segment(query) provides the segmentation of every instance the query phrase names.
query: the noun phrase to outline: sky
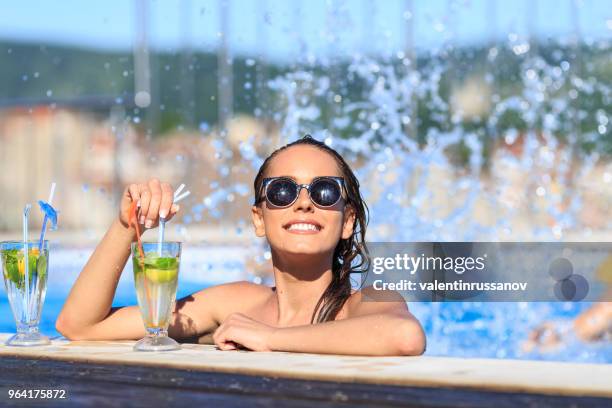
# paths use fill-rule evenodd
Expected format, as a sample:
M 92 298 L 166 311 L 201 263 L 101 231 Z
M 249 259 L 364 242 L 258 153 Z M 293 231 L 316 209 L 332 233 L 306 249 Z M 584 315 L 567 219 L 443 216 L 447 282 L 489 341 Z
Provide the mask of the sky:
M 0 0 L 0 39 L 72 45 L 87 48 L 130 50 L 136 37 L 137 15 L 148 15 L 148 40 L 151 48 L 173 50 L 186 46 L 194 49 L 215 50 L 222 39 L 221 8 L 226 7 L 228 19 L 226 37 L 231 54 L 246 56 L 266 56 L 272 59 L 289 60 L 306 53 L 317 56 L 343 53 L 392 51 L 405 49 L 411 25 L 416 50 L 433 49 L 449 42 L 459 45 L 484 43 L 494 38 L 506 40 L 511 33 L 527 39 L 530 34 L 542 38 L 564 38 L 578 32 L 582 39 L 612 39 L 612 8 L 609 0 L 462 0 L 292 0 L 94 0 L 86 1 L 64 0 Z

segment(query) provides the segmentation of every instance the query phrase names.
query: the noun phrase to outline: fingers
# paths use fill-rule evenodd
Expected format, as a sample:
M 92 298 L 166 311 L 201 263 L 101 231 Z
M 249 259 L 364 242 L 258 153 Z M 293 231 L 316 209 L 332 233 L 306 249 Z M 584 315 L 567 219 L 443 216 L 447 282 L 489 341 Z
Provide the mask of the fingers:
M 139 201 L 140 199 L 140 193 L 138 184 L 130 184 L 127 188 L 127 194 L 131 201 Z
M 162 199 L 162 189 L 160 181 L 157 179 L 152 179 L 147 183 L 151 193 L 151 197 L 148 210 L 145 216 L 145 227 L 150 228 L 157 222 L 159 215 L 160 208 Z
M 228 326 L 222 324 L 215 332 L 213 335 L 213 340 L 215 344 L 219 349 L 224 350 L 231 350 L 234 343 L 228 339 Z
M 173 202 L 173 191 L 171 186 L 167 183 L 161 183 L 161 201 L 159 211 L 159 217 L 166 219 L 170 213 Z
M 162 194 L 161 185 L 158 179 L 152 179 L 147 183 L 142 183 L 138 186 L 140 194 L 140 214 L 139 223 L 144 224 L 146 228 L 151 228 L 157 220 L 159 215 L 159 210 L 161 203 Z
M 173 218 L 175 214 L 179 211 L 179 206 L 173 203 L 173 193 L 172 186 L 168 183 L 162 183 L 157 179 L 153 178 L 146 183 L 134 184 L 130 184 L 126 189 L 124 195 L 127 200 L 134 202 L 139 202 L 139 217 L 137 222 L 147 228 L 151 228 L 158 223 L 158 218 L 162 217 L 167 221 Z
M 216 346 L 221 350 L 234 350 L 238 349 L 238 345 L 235 341 L 238 334 L 237 331 L 246 318 L 247 317 L 238 313 L 233 313 L 225 319 L 225 320 L 217 329 L 213 335 L 213 340 Z
M 139 224 L 145 224 L 146 218 L 148 213 L 151 200 L 151 192 L 147 184 L 142 183 L 138 186 L 140 194 L 140 213 Z
M 166 217 L 166 221 L 167 221 L 171 220 L 178 211 L 179 211 L 180 207 L 178 204 L 172 204 L 169 215 Z
M 224 351 L 235 350 L 237 350 L 238 349 L 237 344 L 231 341 L 227 341 L 218 345 L 219 348 Z

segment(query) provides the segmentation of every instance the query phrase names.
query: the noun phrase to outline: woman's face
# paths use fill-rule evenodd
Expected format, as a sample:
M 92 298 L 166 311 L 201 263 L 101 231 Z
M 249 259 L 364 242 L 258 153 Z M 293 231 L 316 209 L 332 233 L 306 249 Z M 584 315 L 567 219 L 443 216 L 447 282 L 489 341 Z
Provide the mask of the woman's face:
M 301 189 L 298 198 L 291 206 L 284 208 L 273 207 L 265 200 L 253 208 L 253 222 L 258 236 L 266 236 L 273 250 L 286 254 L 332 254 L 340 239 L 348 239 L 352 234 L 353 230 L 354 214 L 350 206 L 346 207 L 344 199 L 342 199 L 332 207 L 325 208 L 319 207 L 312 202 L 306 189 Z M 334 159 L 330 154 L 316 147 L 304 145 L 297 145 L 286 149 L 275 156 L 271 161 L 264 177 L 275 177 L 282 176 L 291 178 L 299 184 L 310 184 L 314 178 L 324 176 L 343 176 Z M 292 225 L 301 223 L 313 224 L 317 230 L 301 230 Z M 343 191 L 343 198 L 347 193 Z

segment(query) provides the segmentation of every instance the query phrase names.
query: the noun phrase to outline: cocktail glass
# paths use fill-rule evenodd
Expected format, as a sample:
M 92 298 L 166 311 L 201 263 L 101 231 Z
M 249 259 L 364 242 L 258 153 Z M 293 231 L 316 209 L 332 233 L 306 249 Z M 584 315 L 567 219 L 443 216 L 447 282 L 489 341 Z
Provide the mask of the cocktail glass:
M 144 260 L 139 252 L 138 243 L 133 243 L 131 248 L 133 263 L 134 279 L 139 307 L 144 323 L 147 335 L 135 344 L 134 351 L 163 351 L 180 349 L 179 343 L 169 337 L 167 331 L 175 304 L 181 251 L 181 242 L 165 242 L 160 245 L 156 243 L 143 243 Z
M 44 241 L 40 249 L 39 242 L 30 241 L 27 245 L 27 269 L 25 253 L 26 246 L 24 242 L 14 241 L 2 241 L 0 245 L 0 258 L 5 286 L 10 305 L 16 322 L 17 333 L 5 343 L 11 346 L 36 346 L 50 344 L 50 339 L 39 332 L 39 325 L 42 308 L 46 293 L 48 269 L 49 250 L 48 241 Z M 26 282 L 26 269 L 29 278 Z

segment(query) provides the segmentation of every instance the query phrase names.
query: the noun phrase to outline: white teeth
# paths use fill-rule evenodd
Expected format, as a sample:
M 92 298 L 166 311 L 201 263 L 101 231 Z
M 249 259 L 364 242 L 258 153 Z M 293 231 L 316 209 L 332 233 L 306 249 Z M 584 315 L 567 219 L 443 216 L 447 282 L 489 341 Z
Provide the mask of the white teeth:
M 320 229 L 319 228 L 312 224 L 304 223 L 295 223 L 297 224 L 293 224 L 288 227 L 288 230 L 310 230 L 317 231 Z

